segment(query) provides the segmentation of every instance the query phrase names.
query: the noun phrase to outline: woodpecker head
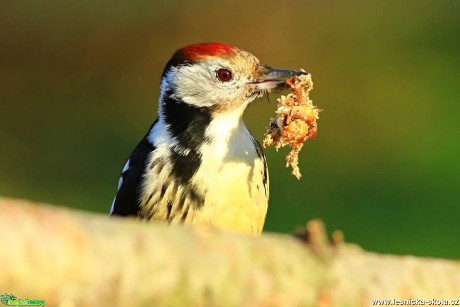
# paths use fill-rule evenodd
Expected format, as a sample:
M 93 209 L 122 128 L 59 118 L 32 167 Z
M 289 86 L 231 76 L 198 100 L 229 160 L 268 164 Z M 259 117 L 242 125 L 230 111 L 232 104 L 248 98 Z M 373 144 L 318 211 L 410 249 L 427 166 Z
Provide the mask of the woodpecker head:
M 179 101 L 193 108 L 205 108 L 213 115 L 233 111 L 241 116 L 247 105 L 255 99 L 275 89 L 285 89 L 285 80 L 293 75 L 306 74 L 303 72 L 275 69 L 260 64 L 258 59 L 250 53 L 238 48 L 218 43 L 197 43 L 177 50 L 167 64 L 162 75 L 160 105 L 160 118 L 165 110 L 165 104 Z

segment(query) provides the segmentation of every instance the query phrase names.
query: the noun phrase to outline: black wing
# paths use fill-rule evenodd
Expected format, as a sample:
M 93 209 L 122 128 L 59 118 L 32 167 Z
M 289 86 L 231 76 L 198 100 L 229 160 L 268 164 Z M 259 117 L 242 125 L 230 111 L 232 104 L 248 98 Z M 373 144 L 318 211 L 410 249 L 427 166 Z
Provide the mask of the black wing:
M 147 139 L 148 133 L 134 150 L 128 160 L 120 178 L 119 188 L 116 196 L 113 202 L 110 214 L 115 215 L 128 216 L 132 215 L 137 216 L 140 208 L 140 202 L 139 204 L 142 183 L 143 175 L 144 175 L 150 154 L 156 148 Z M 157 121 L 155 121 L 149 131 L 150 131 Z

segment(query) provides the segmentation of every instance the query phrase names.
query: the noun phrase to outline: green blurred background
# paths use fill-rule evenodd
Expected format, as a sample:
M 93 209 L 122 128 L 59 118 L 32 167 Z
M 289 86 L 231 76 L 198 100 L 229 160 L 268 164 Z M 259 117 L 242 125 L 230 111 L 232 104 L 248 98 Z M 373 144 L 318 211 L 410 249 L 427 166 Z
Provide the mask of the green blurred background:
M 347 241 L 358 243 L 367 249 L 379 252 L 455 258 L 460 258 L 460 90 L 460 1 L 366 1 L 199 1 L 108 1 L 68 0 L 64 1 L 3 1 L 0 13 L 0 195 L 25 198 L 107 213 L 115 193 L 119 174 L 128 156 L 156 116 L 160 76 L 165 63 L 176 49 L 193 42 L 218 41 L 238 46 L 255 54 L 262 62 L 275 67 L 296 69 L 301 67 L 312 73 L 315 87 L 311 97 L 322 110 L 317 139 L 307 143 L 300 155 L 303 179 L 297 181 L 284 166 L 285 150 L 277 154 L 272 148 L 265 150 L 270 170 L 271 196 L 266 231 L 288 232 L 317 216 L 326 222 L 329 230 L 343 229 Z M 276 94 L 251 106 L 245 114 L 246 123 L 260 141 L 270 117 L 274 114 Z

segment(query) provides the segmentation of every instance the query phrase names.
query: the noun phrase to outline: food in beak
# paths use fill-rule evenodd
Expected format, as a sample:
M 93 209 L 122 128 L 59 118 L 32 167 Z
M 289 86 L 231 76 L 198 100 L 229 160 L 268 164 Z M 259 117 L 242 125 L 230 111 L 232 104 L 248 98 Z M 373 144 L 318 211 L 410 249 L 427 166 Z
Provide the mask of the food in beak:
M 317 123 L 318 115 L 321 110 L 314 106 L 312 101 L 309 97 L 309 93 L 313 88 L 313 84 L 310 73 L 292 77 L 286 81 L 286 85 L 293 91 L 286 96 L 281 96 L 277 101 L 276 119 L 271 117 L 269 127 L 265 134 L 265 138 L 263 142 L 263 147 L 274 145 L 277 150 L 281 147 L 290 146 L 291 150 L 286 157 L 286 167 L 292 166 L 292 174 L 299 180 L 301 175 L 298 163 L 298 155 L 306 140 L 315 138 L 317 133 Z

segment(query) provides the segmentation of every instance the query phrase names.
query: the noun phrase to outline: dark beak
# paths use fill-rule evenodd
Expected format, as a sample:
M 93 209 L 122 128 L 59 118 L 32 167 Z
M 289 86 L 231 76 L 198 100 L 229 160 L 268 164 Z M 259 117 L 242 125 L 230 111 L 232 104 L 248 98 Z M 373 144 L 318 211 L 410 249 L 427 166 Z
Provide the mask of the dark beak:
M 282 89 L 286 89 L 286 80 L 291 78 L 291 77 L 303 75 L 308 75 L 308 72 L 279 69 L 268 67 L 263 67 L 260 75 L 260 79 L 250 83 L 255 86 L 257 90 L 265 90 Z

